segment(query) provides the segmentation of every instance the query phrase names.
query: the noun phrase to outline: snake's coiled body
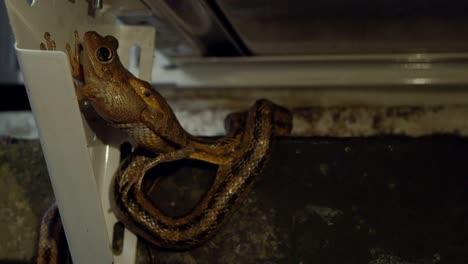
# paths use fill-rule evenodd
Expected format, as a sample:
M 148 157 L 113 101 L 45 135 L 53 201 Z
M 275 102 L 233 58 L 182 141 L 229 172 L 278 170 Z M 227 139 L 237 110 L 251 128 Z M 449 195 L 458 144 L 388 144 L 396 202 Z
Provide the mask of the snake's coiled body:
M 100 117 L 110 125 L 125 131 L 140 148 L 146 151 L 135 151 L 120 167 L 111 186 L 111 199 L 116 216 L 132 231 L 157 246 L 172 249 L 186 249 L 200 245 L 215 233 L 247 195 L 258 175 L 262 172 L 269 160 L 274 137 L 288 135 L 292 127 L 292 116 L 289 111 L 266 100 L 259 100 L 245 113 L 233 113 L 227 121 L 228 135 L 219 139 L 210 139 L 193 136 L 185 131 L 167 102 L 149 83 L 139 79 L 125 69 L 118 56 L 118 40 L 111 36 L 104 37 L 93 31 L 86 32 L 83 41 L 83 56 L 80 57 L 80 46 L 78 34 L 75 30 L 75 48 L 73 53 L 70 45 L 66 45 L 73 72 L 72 76 L 83 85 L 76 89 L 78 101 L 89 103 Z M 204 197 L 189 214 L 181 217 L 171 217 L 163 213 L 150 202 L 142 186 L 148 171 L 159 164 L 182 159 L 192 159 L 204 161 L 218 166 L 218 170 L 213 184 Z M 56 208 L 47 213 L 43 219 L 38 257 L 44 263 L 57 263 L 60 253 L 59 246 L 62 229 Z M 40 44 L 42 49 L 54 50 L 56 45 L 47 32 L 43 35 L 47 44 Z M 53 245 L 49 247 L 41 242 Z
M 219 140 L 229 145 L 229 150 L 222 153 L 229 162 L 219 165 L 216 177 L 211 187 L 202 199 L 189 214 L 176 218 L 167 216 L 151 203 L 142 192 L 141 183 L 145 177 L 143 168 L 153 157 L 142 154 L 134 154 L 123 163 L 114 180 L 114 184 L 111 196 L 114 203 L 114 210 L 118 218 L 131 230 L 158 247 L 183 250 L 198 246 L 213 236 L 228 217 L 241 203 L 251 189 L 254 182 L 265 167 L 269 160 L 274 137 L 288 135 L 292 126 L 292 117 L 289 111 L 266 100 L 258 100 L 247 113 L 235 113 L 227 124 L 229 128 L 228 137 L 234 140 L 224 138 Z M 202 146 L 203 151 L 209 152 L 211 148 Z M 199 139 L 198 144 L 204 145 L 203 140 Z M 206 142 L 207 145 L 214 142 Z M 217 149 L 213 148 L 213 153 Z
M 57 206 L 54 204 L 46 211 L 42 219 L 39 232 L 38 253 L 37 251 L 36 264 L 70 264 L 72 263 L 64 231 Z

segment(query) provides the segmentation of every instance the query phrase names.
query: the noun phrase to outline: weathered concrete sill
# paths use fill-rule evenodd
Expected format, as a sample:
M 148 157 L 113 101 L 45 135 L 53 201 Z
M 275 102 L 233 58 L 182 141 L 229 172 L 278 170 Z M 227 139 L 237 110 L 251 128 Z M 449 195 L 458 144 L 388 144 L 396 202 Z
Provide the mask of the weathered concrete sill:
M 466 169 L 466 157 L 468 153 L 468 142 L 467 138 L 434 136 L 415 139 L 404 137 L 348 138 L 284 138 L 277 142 L 269 169 L 256 185 L 253 192 L 229 222 L 214 239 L 194 250 L 180 253 L 157 251 L 156 255 L 162 263 L 381 263 L 466 263 L 468 248 L 465 239 L 468 235 L 468 199 Z M 38 141 L 1 140 L 0 145 L 0 234 L 3 241 L 0 245 L 0 262 L 21 263 L 30 263 L 35 251 L 37 225 L 41 214 L 53 200 L 49 181 Z M 190 208 L 211 182 L 202 169 L 191 168 L 191 177 L 167 177 L 157 189 L 159 205 L 170 213 L 179 213 Z

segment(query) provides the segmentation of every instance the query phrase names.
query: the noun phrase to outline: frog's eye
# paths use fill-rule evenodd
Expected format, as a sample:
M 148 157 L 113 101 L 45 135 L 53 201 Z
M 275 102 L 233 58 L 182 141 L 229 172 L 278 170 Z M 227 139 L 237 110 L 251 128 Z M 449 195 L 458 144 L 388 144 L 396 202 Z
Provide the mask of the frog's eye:
M 108 62 L 112 60 L 113 56 L 113 54 L 111 50 L 105 47 L 100 47 L 102 48 L 97 49 L 96 54 L 97 59 L 101 62 Z
M 146 97 L 150 97 L 151 95 L 150 91 L 144 88 L 142 90 L 144 96 Z

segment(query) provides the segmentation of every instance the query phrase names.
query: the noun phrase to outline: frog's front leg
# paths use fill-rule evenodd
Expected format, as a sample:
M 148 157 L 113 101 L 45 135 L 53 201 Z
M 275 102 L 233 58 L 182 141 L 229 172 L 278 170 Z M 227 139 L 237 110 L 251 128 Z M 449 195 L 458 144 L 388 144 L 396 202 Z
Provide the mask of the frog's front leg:
M 83 71 L 79 56 L 80 50 L 79 36 L 77 30 L 74 33 L 74 52 L 72 52 L 70 44 L 66 42 L 66 47 L 67 53 L 70 63 L 72 70 L 72 77 L 81 83 L 84 81 Z M 88 99 L 95 97 L 94 89 L 85 85 L 77 85 L 75 82 L 76 94 L 79 102 L 82 103 Z M 50 50 L 52 51 L 56 50 L 56 42 L 52 38 L 49 32 L 45 32 L 44 35 L 45 43 L 41 42 L 40 47 L 41 50 Z M 77 86 L 82 86 L 78 88 Z
M 77 31 L 74 31 L 74 52 L 72 52 L 71 48 L 69 43 L 66 43 L 66 48 L 72 70 L 72 77 L 78 80 L 83 81 L 83 74 L 82 65 L 80 64 L 80 60 L 79 55 L 80 49 L 79 36 Z M 49 32 L 44 32 L 45 45 L 42 41 L 40 44 L 40 50 L 47 50 L 56 51 L 56 42 L 52 38 Z
M 75 29 L 74 34 L 74 50 L 73 52 L 69 43 L 66 43 L 66 48 L 72 69 L 72 74 L 73 78 L 83 82 L 84 78 L 83 69 L 80 60 L 80 44 L 79 35 L 77 31 Z
M 77 98 L 80 104 L 82 104 L 86 101 L 96 96 L 94 88 L 84 84 L 84 76 L 83 67 L 80 61 L 80 41 L 78 31 L 74 30 L 74 48 L 73 52 L 69 43 L 66 43 L 66 48 L 68 56 L 72 70 L 72 77 L 79 82 L 81 86 L 75 83 L 76 93 Z

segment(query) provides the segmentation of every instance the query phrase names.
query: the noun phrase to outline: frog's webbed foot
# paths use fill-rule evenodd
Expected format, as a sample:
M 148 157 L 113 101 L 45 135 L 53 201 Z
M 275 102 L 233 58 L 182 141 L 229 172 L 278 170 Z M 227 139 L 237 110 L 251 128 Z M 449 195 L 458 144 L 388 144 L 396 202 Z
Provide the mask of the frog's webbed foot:
M 66 43 L 66 48 L 72 69 L 72 77 L 80 81 L 83 81 L 83 73 L 82 66 L 80 62 L 80 56 L 79 58 L 80 50 L 80 41 L 78 31 L 74 30 L 74 50 L 73 52 L 69 43 Z
M 51 38 L 51 36 L 49 32 L 45 32 L 44 34 L 45 44 L 42 42 L 41 41 L 40 48 L 42 50 L 56 50 L 56 45 L 55 41 Z
M 77 31 L 74 31 L 74 52 L 72 52 L 71 48 L 69 43 L 66 43 L 66 48 L 67 52 L 70 62 L 72 70 L 72 77 L 76 80 L 82 82 L 84 81 L 82 66 L 80 63 L 79 55 L 80 49 L 79 36 Z M 45 50 L 56 51 L 56 42 L 52 38 L 49 32 L 45 32 L 44 35 L 45 43 L 41 41 L 40 48 L 41 50 Z M 75 82 L 75 86 L 77 85 Z

